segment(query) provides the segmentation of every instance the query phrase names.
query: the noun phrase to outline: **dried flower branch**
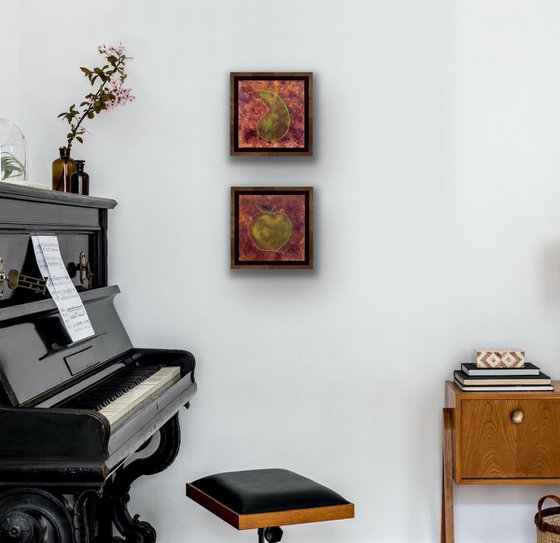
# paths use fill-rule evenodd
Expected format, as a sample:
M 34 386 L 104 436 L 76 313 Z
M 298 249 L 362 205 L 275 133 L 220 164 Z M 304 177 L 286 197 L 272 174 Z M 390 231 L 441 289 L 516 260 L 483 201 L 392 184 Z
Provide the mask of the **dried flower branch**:
M 68 122 L 70 129 L 67 135 L 67 147 L 70 151 L 74 139 L 83 144 L 83 135 L 86 131 L 82 124 L 85 119 L 93 119 L 95 115 L 133 101 L 135 97 L 131 93 L 131 89 L 122 87 L 127 76 L 125 72 L 126 61 L 132 58 L 126 56 L 124 46 L 120 44 L 116 46 L 108 46 L 102 45 L 98 47 L 98 52 L 105 57 L 106 64 L 101 67 L 90 69 L 83 67 L 79 68 L 88 79 L 92 87 L 97 83 L 99 87 L 96 92 L 91 92 L 85 96 L 85 100 L 81 102 L 78 109 L 75 104 L 71 105 L 68 111 L 57 115 Z

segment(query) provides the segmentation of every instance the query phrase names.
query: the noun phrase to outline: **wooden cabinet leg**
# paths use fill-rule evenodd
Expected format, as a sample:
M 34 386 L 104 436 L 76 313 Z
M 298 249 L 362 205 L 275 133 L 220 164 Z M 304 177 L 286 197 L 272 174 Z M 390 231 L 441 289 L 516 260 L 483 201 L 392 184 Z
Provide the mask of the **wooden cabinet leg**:
M 454 413 L 452 408 L 443 408 L 443 429 L 442 452 L 442 506 L 441 529 L 441 543 L 454 543 L 454 523 L 453 500 L 453 440 L 452 436 L 453 426 L 453 417 Z

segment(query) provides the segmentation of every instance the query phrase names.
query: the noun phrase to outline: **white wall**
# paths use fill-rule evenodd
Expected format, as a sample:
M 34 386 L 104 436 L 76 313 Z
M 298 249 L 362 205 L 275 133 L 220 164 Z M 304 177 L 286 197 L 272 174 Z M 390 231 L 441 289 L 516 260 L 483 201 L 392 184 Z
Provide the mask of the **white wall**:
M 64 139 L 65 127 L 55 116 L 88 91 L 77 66 L 97 63 L 96 44 L 123 40 L 134 58 L 128 74 L 137 102 L 90 122 L 85 145 L 74 154 L 86 159 L 94 194 L 119 200 L 110 224 L 111 280 L 122 287 L 119 309 L 136 346 L 186 347 L 197 355 L 199 392 L 182 420 L 184 440 L 180 459 L 166 473 L 136 483 L 131 507 L 157 526 L 161 543 L 256 541 L 254 532 L 237 533 L 184 497 L 184 482 L 217 471 L 270 466 L 289 467 L 333 487 L 358 505 L 356 520 L 286 528 L 286 542 L 433 542 L 439 539 L 440 497 L 440 426 L 444 379 L 479 346 L 510 345 L 526 348 L 532 360 L 559 379 L 560 321 L 559 145 L 560 141 L 560 3 L 552 0 L 288 0 L 274 4 L 247 0 L 166 1 L 0 0 L 2 64 L 13 67 L 15 75 L 0 86 L 0 114 L 18 123 L 28 138 L 32 178 L 48 183 L 51 163 Z M 228 73 L 246 70 L 311 71 L 315 72 L 315 158 L 228 158 Z M 229 270 L 229 186 L 244 185 L 314 185 L 316 192 L 316 270 L 312 272 L 233 272 Z M 457 533 L 459 542 L 534 542 L 532 516 L 543 487 L 457 488 Z

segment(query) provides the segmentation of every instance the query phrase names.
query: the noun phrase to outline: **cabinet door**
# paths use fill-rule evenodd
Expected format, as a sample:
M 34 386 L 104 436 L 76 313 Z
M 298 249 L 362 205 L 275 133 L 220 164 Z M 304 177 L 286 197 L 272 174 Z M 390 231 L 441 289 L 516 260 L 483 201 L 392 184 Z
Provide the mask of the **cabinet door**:
M 485 400 L 462 400 L 461 421 L 461 454 L 462 476 L 466 479 L 492 479 L 555 478 L 560 477 L 560 399 L 536 399 L 516 400 L 497 399 Z M 524 416 L 521 424 L 515 424 L 512 419 L 512 413 L 516 410 L 521 410 Z

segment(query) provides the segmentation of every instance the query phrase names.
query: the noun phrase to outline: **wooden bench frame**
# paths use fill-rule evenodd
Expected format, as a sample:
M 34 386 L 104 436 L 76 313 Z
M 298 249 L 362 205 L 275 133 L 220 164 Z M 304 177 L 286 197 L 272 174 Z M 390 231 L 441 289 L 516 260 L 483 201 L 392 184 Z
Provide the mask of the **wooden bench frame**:
M 301 509 L 295 509 L 272 512 L 249 514 L 239 514 L 189 483 L 186 486 L 187 496 L 238 530 L 253 529 L 287 525 L 354 518 L 354 503 L 349 503 L 340 505 L 321 507 L 313 507 Z

